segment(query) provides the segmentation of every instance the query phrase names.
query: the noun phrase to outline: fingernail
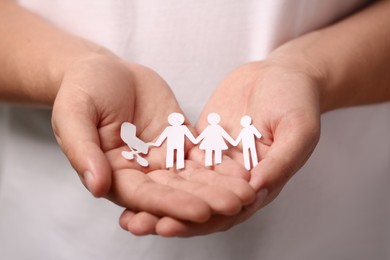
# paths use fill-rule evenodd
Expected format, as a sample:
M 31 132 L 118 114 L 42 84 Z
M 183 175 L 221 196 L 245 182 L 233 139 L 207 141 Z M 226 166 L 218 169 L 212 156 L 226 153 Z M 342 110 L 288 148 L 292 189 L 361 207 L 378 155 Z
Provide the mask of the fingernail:
M 92 173 L 93 172 L 87 171 L 83 174 L 83 183 L 88 190 L 91 191 L 93 187 L 94 177 Z

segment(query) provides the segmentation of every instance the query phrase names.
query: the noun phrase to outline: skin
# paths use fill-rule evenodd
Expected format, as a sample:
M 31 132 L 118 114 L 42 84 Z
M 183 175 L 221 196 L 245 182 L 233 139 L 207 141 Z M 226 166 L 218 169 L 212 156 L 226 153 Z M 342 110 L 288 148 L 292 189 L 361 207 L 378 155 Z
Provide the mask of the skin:
M 58 143 L 88 190 L 96 197 L 104 197 L 123 207 L 139 212 L 147 212 L 158 217 L 168 216 L 177 219 L 199 223 L 206 221 L 214 214 L 233 215 L 241 211 L 242 207 L 251 203 L 255 198 L 255 192 L 248 182 L 250 175 L 241 165 L 233 160 L 227 161 L 227 165 L 208 170 L 194 160 L 188 160 L 186 170 L 179 173 L 165 169 L 164 148 L 152 150 L 148 159 L 151 165 L 146 169 L 141 168 L 136 162 L 125 160 L 120 153 L 128 149 L 120 139 L 119 131 L 122 122 L 127 121 L 137 125 L 137 136 L 148 142 L 153 141 L 163 130 L 165 126 L 160 124 L 173 112 L 182 112 L 170 89 L 164 80 L 155 72 L 140 65 L 127 63 L 105 49 L 92 43 L 64 32 L 19 6 L 13 1 L 0 0 L 0 66 L 3 70 L 0 74 L 0 100 L 40 106 L 52 107 L 52 127 Z M 192 147 L 186 146 L 187 153 Z M 160 102 L 149 102 L 156 99 Z
M 149 157 L 151 166 L 143 169 L 133 161 L 124 160 L 120 153 L 127 148 L 120 139 L 119 134 L 120 124 L 125 121 L 132 122 L 138 126 L 139 136 L 142 140 L 152 141 L 163 130 L 160 123 L 172 112 L 180 109 L 166 83 L 154 72 L 142 66 L 122 64 L 115 59 L 100 56 L 87 59 L 73 65 L 64 77 L 53 106 L 53 128 L 58 142 L 88 189 L 96 196 L 105 196 L 117 204 L 137 211 L 144 210 L 160 216 L 168 216 L 200 222 L 209 218 L 212 213 L 233 214 L 239 212 L 243 204 L 251 202 L 254 193 L 244 179 L 227 176 L 216 181 L 211 171 L 196 165 L 187 169 L 183 175 L 192 175 L 188 179 L 181 178 L 174 172 L 165 169 L 163 149 L 152 151 Z M 166 101 L 152 106 L 149 101 L 155 99 L 155 93 L 159 93 L 159 97 Z M 227 187 L 233 183 L 241 188 L 233 191 Z M 207 196 L 212 196 L 216 199 L 207 203 Z M 209 179 L 197 177 L 203 175 L 209 176 Z M 162 112 L 155 116 L 155 110 Z M 104 77 L 93 77 L 97 74 Z M 239 168 L 239 172 L 246 173 Z M 110 86 L 109 93 L 106 87 Z
M 123 145 L 118 138 L 120 122 L 129 121 L 137 125 L 138 136 L 147 142 L 155 139 L 165 126 L 160 125 L 171 112 L 181 112 L 168 86 L 155 72 L 136 64 L 127 64 L 99 46 L 63 32 L 21 8 L 11 1 L 0 0 L 0 35 L 4 36 L 0 42 L 0 67 L 4 69 L 0 76 L 0 98 L 8 101 L 53 106 L 53 128 L 59 143 L 83 182 L 94 196 L 105 196 L 126 209 L 120 219 L 121 227 L 137 235 L 158 234 L 164 236 L 185 236 L 202 235 L 225 230 L 244 221 L 277 196 L 287 182 L 307 160 L 317 144 L 320 134 L 320 114 L 341 107 L 381 102 L 390 100 L 390 76 L 387 71 L 390 65 L 390 34 L 389 1 L 382 1 L 332 26 L 303 36 L 289 42 L 272 52 L 267 60 L 244 64 L 227 76 L 218 87 L 206 106 L 199 121 L 193 131 L 200 132 L 207 124 L 206 116 L 213 111 L 230 120 L 220 124 L 234 137 L 240 132 L 239 121 L 243 114 L 249 114 L 264 137 L 257 143 L 260 159 L 259 165 L 249 173 L 242 167 L 242 156 L 239 149 L 229 151 L 222 164 L 212 169 L 204 169 L 202 153 L 195 147 L 187 147 L 186 171 L 176 172 L 164 170 L 164 162 L 158 154 L 165 149 L 150 151 L 151 168 L 146 176 L 135 163 L 122 160 L 119 155 Z M 151 104 L 148 100 L 156 100 L 154 93 L 158 93 L 159 102 Z M 155 111 L 162 111 L 157 116 Z
M 257 143 L 260 159 L 258 166 L 251 170 L 250 184 L 257 191 L 257 198 L 254 203 L 243 208 L 240 213 L 232 216 L 215 215 L 206 222 L 202 223 L 183 222 L 169 217 L 155 218 L 153 224 L 158 234 L 168 236 L 187 236 L 202 235 L 226 230 L 246 220 L 257 211 L 275 199 L 286 183 L 303 165 L 311 155 L 320 137 L 320 117 L 322 113 L 343 107 L 390 101 L 390 75 L 388 71 L 390 59 L 390 1 L 381 1 L 331 26 L 308 34 L 288 42 L 272 52 L 266 60 L 242 65 L 227 76 L 217 88 L 206 106 L 196 127 L 199 131 L 207 125 L 207 115 L 211 112 L 217 112 L 224 118 L 230 118 L 229 122 L 221 122 L 222 126 L 233 136 L 237 136 L 240 130 L 238 122 L 243 115 L 247 114 L 251 116 L 255 125 L 264 136 Z M 131 211 L 125 211 L 120 221 L 122 227 L 131 231 L 133 222 L 142 223 L 142 216 Z M 238 162 L 243 160 L 239 149 L 229 151 L 229 156 Z M 198 152 L 195 147 L 190 153 L 190 158 L 197 159 Z

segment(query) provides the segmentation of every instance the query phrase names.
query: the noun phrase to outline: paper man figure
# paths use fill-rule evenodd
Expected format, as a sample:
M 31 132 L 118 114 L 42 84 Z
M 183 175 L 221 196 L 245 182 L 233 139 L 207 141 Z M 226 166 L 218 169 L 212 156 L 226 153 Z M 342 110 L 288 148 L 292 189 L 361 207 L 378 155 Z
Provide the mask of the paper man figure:
M 214 151 L 214 163 L 218 164 L 222 163 L 222 150 L 227 150 L 228 148 L 224 140 L 225 139 L 234 146 L 235 142 L 231 136 L 218 124 L 220 121 L 220 116 L 215 113 L 210 113 L 207 118 L 209 125 L 204 130 L 196 139 L 196 143 L 202 141 L 199 147 L 201 150 L 205 150 L 205 166 L 212 166 L 213 164 L 212 156 Z
M 254 167 L 258 164 L 258 160 L 255 142 L 255 137 L 260 138 L 262 137 L 261 133 L 253 126 L 251 117 L 246 115 L 246 116 L 242 117 L 241 121 L 241 125 L 243 128 L 240 133 L 235 142 L 235 146 L 236 144 L 237 146 L 240 141 L 242 142 L 244 162 L 244 165 L 247 170 L 251 170 L 249 154 L 250 152 L 253 167 Z
M 127 159 L 132 160 L 136 155 L 137 159 L 136 160 L 141 166 L 146 167 L 149 165 L 148 161 L 140 156 L 139 153 L 147 154 L 148 152 L 148 144 L 144 143 L 143 141 L 136 137 L 136 126 L 128 122 L 124 122 L 123 124 L 122 122 L 120 134 L 122 140 L 127 144 L 131 151 L 122 151 L 122 156 Z
M 155 143 L 154 146 L 160 146 L 166 139 L 167 141 L 166 168 L 172 168 L 174 164 L 174 154 L 176 150 L 176 168 L 180 169 L 184 168 L 184 152 L 185 136 L 193 143 L 197 142 L 194 137 L 187 127 L 183 124 L 185 120 L 183 115 L 179 113 L 171 113 L 168 118 L 168 121 L 171 126 L 166 127 Z

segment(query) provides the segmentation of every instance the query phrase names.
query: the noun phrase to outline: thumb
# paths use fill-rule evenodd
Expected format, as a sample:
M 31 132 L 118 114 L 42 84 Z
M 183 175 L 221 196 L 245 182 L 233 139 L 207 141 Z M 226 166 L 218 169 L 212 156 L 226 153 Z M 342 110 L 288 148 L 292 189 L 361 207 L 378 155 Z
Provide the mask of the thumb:
M 319 128 L 319 124 L 313 124 L 312 126 L 305 129 L 292 130 L 288 131 L 284 130 L 280 131 L 280 135 L 276 135 L 274 141 L 265 156 L 251 172 L 251 177 L 250 184 L 257 192 L 265 190 L 269 192 L 264 202 L 266 204 L 272 201 L 280 192 L 289 179 L 299 170 L 311 155 L 319 139 L 320 133 Z
M 111 167 L 106 157 L 101 148 L 97 126 L 97 122 L 94 121 L 97 117 L 97 113 L 88 108 L 87 102 L 77 102 L 77 105 L 69 105 L 65 106 L 56 101 L 54 105 L 52 119 L 52 125 L 57 141 L 67 157 L 71 164 L 78 174 L 82 182 L 91 193 L 96 197 L 100 197 L 106 195 L 111 185 Z

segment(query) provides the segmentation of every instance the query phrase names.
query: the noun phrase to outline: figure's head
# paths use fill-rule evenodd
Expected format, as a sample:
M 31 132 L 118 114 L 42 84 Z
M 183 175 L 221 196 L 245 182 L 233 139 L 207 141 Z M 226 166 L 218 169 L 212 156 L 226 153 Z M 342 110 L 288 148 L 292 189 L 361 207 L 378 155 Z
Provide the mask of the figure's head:
M 246 115 L 242 117 L 241 120 L 241 126 L 243 127 L 247 127 L 251 125 L 252 121 L 251 117 L 247 115 Z
M 220 121 L 220 119 L 221 119 L 219 115 L 215 113 L 210 113 L 207 118 L 209 124 L 213 125 L 217 125 Z
M 184 116 L 182 114 L 178 113 L 171 113 L 168 117 L 168 121 L 170 125 L 175 126 L 179 126 L 183 124 L 185 120 Z

